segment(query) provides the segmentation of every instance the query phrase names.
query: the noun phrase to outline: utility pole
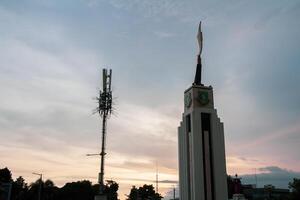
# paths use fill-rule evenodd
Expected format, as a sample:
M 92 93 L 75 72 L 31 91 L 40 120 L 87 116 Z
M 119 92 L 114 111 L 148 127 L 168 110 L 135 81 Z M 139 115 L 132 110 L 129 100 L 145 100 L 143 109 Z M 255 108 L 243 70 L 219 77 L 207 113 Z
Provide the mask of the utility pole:
M 175 186 L 173 186 L 173 200 L 175 200 Z
M 159 194 L 158 187 L 158 165 L 156 161 L 156 193 Z
M 256 167 L 255 170 L 255 186 L 257 189 L 257 178 Z
M 39 181 L 39 189 L 38 196 L 38 200 L 41 200 L 41 196 L 42 184 L 42 174 L 40 173 L 32 173 L 32 174 L 40 176 Z

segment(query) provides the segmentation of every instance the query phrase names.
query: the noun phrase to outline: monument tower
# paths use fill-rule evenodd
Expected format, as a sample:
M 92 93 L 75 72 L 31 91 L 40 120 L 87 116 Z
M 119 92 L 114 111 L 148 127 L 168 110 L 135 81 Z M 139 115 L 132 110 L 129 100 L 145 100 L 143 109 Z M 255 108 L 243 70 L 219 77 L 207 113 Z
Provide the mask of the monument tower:
M 183 118 L 178 129 L 179 157 L 179 178 L 180 200 L 227 200 L 227 180 L 225 155 L 224 132 L 223 124 L 217 114 L 217 110 L 214 108 L 213 93 L 213 88 L 210 86 L 206 86 L 202 83 L 201 76 L 202 69 L 201 56 L 203 44 L 203 39 L 201 29 L 201 21 L 200 23 L 198 33 L 198 41 L 200 50 L 198 55 L 196 73 L 194 82 L 191 87 L 184 92 L 184 109 Z

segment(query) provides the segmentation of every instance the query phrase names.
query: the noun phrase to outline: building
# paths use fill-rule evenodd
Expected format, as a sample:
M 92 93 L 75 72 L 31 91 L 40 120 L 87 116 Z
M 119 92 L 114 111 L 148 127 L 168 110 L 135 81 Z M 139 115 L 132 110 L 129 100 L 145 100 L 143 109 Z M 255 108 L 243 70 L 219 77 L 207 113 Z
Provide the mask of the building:
M 262 188 L 257 188 L 255 184 L 242 184 L 241 179 L 236 174 L 235 177 L 229 177 L 228 182 L 228 187 L 229 197 L 233 200 L 238 199 L 238 200 L 244 198 L 248 200 L 287 200 L 290 193 L 289 189 L 282 189 L 276 188 L 272 185 L 266 185 Z
M 182 121 L 178 129 L 179 161 L 179 178 L 180 200 L 223 200 L 227 199 L 227 180 L 225 155 L 224 132 L 223 124 L 217 114 L 217 110 L 214 108 L 213 89 L 211 86 L 205 86 L 201 81 L 201 75 L 202 67 L 201 60 L 202 44 L 203 42 L 201 28 L 201 23 L 199 24 L 198 39 L 200 51 L 198 57 L 198 61 L 194 83 L 184 93 L 184 103 L 185 103 Z
M 289 189 L 285 189 L 275 188 L 274 186 L 270 185 L 265 185 L 264 188 L 253 188 L 249 187 L 245 188 L 242 189 L 242 192 L 247 199 L 250 200 L 287 200 L 290 193 Z

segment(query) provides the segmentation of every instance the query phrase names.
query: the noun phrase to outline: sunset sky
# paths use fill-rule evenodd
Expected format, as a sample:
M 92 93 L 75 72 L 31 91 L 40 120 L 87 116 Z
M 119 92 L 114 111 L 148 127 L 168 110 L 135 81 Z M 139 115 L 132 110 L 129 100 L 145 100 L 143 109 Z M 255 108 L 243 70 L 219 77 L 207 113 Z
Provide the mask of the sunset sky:
M 177 131 L 183 109 L 183 93 L 192 83 L 196 65 L 197 44 L 196 37 L 199 21 L 202 20 L 204 40 L 203 59 L 203 82 L 214 87 L 215 105 L 225 126 L 227 173 L 243 175 L 244 182 L 254 183 L 253 173 L 258 172 L 259 187 L 269 182 L 279 187 L 286 187 L 291 178 L 300 176 L 300 41 L 300 2 L 296 0 L 230 0 L 226 1 L 212 0 L 208 1 L 192 0 L 113 0 L 1 0 L 0 7 L 0 168 L 7 167 L 12 171 L 14 178 L 21 175 L 30 183 L 38 178 L 31 172 L 40 172 L 60 186 L 67 182 L 87 179 L 96 183 L 100 160 L 96 157 L 86 157 L 86 153 L 98 153 L 100 148 L 100 133 L 101 125 L 99 116 L 91 114 L 97 105 L 95 99 L 101 86 L 101 68 L 113 68 L 113 94 L 115 98 L 115 112 L 108 123 L 106 173 L 105 178 L 117 181 L 120 185 L 120 198 L 124 200 L 132 185 L 154 184 L 157 163 L 160 182 L 160 192 L 165 193 L 178 182 Z

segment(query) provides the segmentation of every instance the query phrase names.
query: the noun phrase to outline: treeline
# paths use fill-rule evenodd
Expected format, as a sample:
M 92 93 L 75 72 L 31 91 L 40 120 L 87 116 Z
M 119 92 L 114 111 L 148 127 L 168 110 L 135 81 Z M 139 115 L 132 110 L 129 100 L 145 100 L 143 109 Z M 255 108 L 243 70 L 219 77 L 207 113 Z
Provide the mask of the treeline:
M 21 176 L 13 180 L 11 172 L 8 168 L 0 169 L 0 200 L 7 200 L 9 194 L 10 192 L 10 200 L 38 200 L 40 195 L 42 200 L 94 200 L 94 196 L 98 193 L 99 189 L 99 184 L 92 184 L 90 181 L 86 180 L 68 183 L 67 183 L 62 187 L 60 188 L 54 185 L 54 182 L 48 179 L 48 180 L 43 181 L 39 179 L 35 182 L 30 184 L 26 183 L 23 177 Z M 105 187 L 104 192 L 108 196 L 108 200 L 118 200 L 118 196 L 117 192 L 119 187 L 117 183 L 113 181 L 108 181 Z M 11 192 L 8 191 L 11 190 Z
M 127 200 L 161 200 L 163 198 L 160 194 L 155 192 L 153 185 L 146 185 L 146 184 L 141 187 L 138 188 L 134 186 L 132 187 L 129 195 L 127 195 Z
M 94 200 L 95 195 L 98 194 L 99 188 L 99 184 L 92 184 L 90 181 L 86 180 L 68 183 L 66 183 L 62 188 L 56 187 L 53 181 L 48 179 L 44 181 L 40 179 L 30 184 L 26 183 L 23 177 L 21 176 L 13 180 L 11 171 L 7 168 L 2 168 L 4 169 L 0 169 L 0 200 L 7 200 L 10 192 L 10 200 L 39 200 L 39 195 L 41 200 Z M 127 196 L 127 200 L 161 200 L 162 196 L 155 192 L 153 185 L 146 185 L 146 184 L 138 188 L 134 186 L 131 189 L 131 190 Z M 107 196 L 109 200 L 118 200 L 118 193 L 119 185 L 114 181 L 107 181 L 106 186 L 105 184 L 104 192 Z

